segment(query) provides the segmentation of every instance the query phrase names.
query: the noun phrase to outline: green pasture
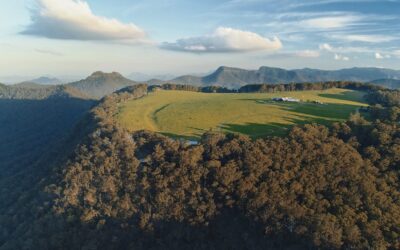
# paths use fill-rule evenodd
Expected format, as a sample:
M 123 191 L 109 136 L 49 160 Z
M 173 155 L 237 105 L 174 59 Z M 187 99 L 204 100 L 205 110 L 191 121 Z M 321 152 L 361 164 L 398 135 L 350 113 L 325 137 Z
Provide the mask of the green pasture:
M 297 124 L 312 123 L 327 124 L 348 119 L 349 115 L 361 107 L 366 105 L 363 99 L 363 92 L 340 89 L 330 89 L 322 91 L 310 91 L 267 93 L 246 93 L 234 94 L 204 93 L 184 91 L 174 91 L 158 90 L 141 99 L 129 101 L 121 105 L 117 118 L 120 124 L 131 131 L 142 130 L 151 130 L 175 137 L 196 138 L 207 131 L 216 131 L 240 133 L 255 137 L 284 134 L 290 126 Z M 273 102 L 272 97 L 291 97 L 301 99 L 301 103 Z M 314 101 L 322 102 L 323 104 L 312 103 Z

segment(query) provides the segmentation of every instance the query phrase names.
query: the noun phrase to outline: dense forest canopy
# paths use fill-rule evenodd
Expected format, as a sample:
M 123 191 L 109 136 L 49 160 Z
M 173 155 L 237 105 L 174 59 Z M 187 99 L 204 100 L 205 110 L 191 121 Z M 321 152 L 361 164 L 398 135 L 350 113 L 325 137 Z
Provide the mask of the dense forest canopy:
M 203 134 L 200 145 L 193 145 L 150 132 L 138 131 L 132 134 L 119 127 L 114 118 L 120 103 L 145 96 L 148 90 L 146 84 L 128 87 L 104 98 L 77 127 L 68 144 L 59 155 L 70 155 L 65 160 L 48 160 L 37 163 L 37 173 L 27 172 L 0 182 L 0 192 L 3 203 L 0 207 L 0 249 L 261 249 L 400 249 L 400 117 L 399 92 L 357 83 L 336 82 L 317 85 L 254 85 L 245 87 L 242 91 L 272 91 L 338 87 L 368 91 L 367 99 L 371 106 L 366 110 L 369 120 L 357 113 L 344 123 L 337 123 L 329 127 L 313 124 L 295 127 L 284 137 L 270 137 L 253 140 L 245 136 L 214 133 Z M 167 85 L 159 87 L 171 89 L 182 88 L 193 91 L 188 85 Z

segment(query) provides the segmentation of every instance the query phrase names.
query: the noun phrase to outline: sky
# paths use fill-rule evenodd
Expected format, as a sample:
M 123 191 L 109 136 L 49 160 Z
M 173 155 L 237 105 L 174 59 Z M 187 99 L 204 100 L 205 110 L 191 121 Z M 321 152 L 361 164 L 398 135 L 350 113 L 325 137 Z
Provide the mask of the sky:
M 303 68 L 334 69 L 353 67 L 380 67 L 400 69 L 400 0 L 279 0 L 205 0 L 199 1 L 183 0 L 0 0 L 0 82 L 14 82 L 44 75 L 55 76 L 66 80 L 82 78 L 97 70 L 108 72 L 116 71 L 126 75 L 136 72 L 152 75 L 168 74 L 172 75 L 209 73 L 221 65 L 255 70 L 261 66 L 281 67 L 286 69 Z

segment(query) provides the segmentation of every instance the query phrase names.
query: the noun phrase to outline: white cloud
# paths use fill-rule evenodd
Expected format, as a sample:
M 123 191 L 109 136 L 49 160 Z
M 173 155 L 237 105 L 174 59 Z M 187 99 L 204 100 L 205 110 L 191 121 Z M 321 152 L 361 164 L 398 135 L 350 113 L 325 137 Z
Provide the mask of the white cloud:
M 132 23 L 126 24 L 114 19 L 94 15 L 89 6 L 85 1 L 79 0 L 37 0 L 37 7 L 31 10 L 31 18 L 32 22 L 21 34 L 38 36 L 56 39 L 83 40 L 97 40 L 133 42 L 146 42 L 146 35 L 144 31 Z
M 259 51 L 263 50 L 268 51 L 274 51 L 282 48 L 282 44 L 278 37 L 274 37 L 273 39 L 269 39 L 252 32 L 223 27 L 218 27 L 212 34 L 203 36 L 180 39 L 173 43 L 164 43 L 161 48 L 172 50 L 191 52 L 236 52 Z
M 375 58 L 378 59 L 384 59 L 384 56 L 377 52 L 376 54 L 375 52 Z
M 365 47 L 345 47 L 339 46 L 341 47 L 335 47 L 327 43 L 325 43 L 319 45 L 319 49 L 322 51 L 326 51 L 334 53 L 370 53 L 374 52 L 369 48 Z
M 374 54 L 375 58 L 379 60 L 392 58 L 392 56 L 396 56 L 396 51 L 394 52 L 389 51 L 385 50 L 381 50 L 381 52 L 374 52 L 372 49 L 364 47 L 334 47 L 327 43 L 326 43 L 318 45 L 321 51 L 325 51 L 330 52 L 334 54 L 334 59 L 336 60 L 349 61 L 350 59 L 349 57 L 341 55 L 344 53 L 356 53 L 369 54 Z M 398 51 L 398 55 L 400 58 L 400 51 Z
M 354 25 L 356 22 L 361 20 L 361 17 L 357 16 L 353 16 L 349 15 L 350 16 L 340 16 L 320 17 L 314 18 L 301 21 L 301 24 L 305 25 L 309 27 L 320 29 L 333 29 L 345 27 L 350 25 Z
M 295 53 L 296 56 L 306 58 L 317 58 L 321 55 L 320 54 L 318 51 L 308 50 L 302 50 L 304 51 L 299 51 Z
M 359 42 L 376 43 L 389 42 L 397 39 L 396 37 L 383 35 L 334 35 L 336 36 L 332 36 L 337 39 L 344 40 L 352 42 Z
M 387 54 L 385 55 L 378 52 L 375 53 L 375 58 L 379 60 L 382 59 L 387 59 L 391 58 L 391 55 Z
M 351 59 L 349 57 L 338 54 L 335 54 L 334 57 L 335 60 L 344 61 L 348 61 Z
M 324 50 L 332 52 L 334 49 L 330 44 L 326 43 L 325 43 L 323 44 L 322 44 L 319 46 L 320 50 Z

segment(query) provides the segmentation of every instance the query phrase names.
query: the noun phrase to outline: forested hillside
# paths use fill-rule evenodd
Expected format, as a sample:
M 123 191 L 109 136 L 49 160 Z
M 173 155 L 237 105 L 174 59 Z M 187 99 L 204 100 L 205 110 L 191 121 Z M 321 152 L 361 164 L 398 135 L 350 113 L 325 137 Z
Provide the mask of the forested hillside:
M 95 103 L 94 101 L 83 97 L 74 90 L 70 91 L 64 87 L 46 87 L 46 90 L 41 89 L 30 89 L 17 87 L 3 86 L 0 92 L 4 94 L 0 98 L 0 197 L 1 201 L 0 210 L 0 248 L 6 247 L 5 242 L 11 239 L 7 232 L 24 228 L 24 223 L 28 223 L 34 219 L 33 212 L 38 210 L 39 204 L 30 202 L 40 197 L 40 190 L 36 186 L 43 179 L 49 178 L 50 174 L 46 170 L 52 160 L 61 159 L 67 150 L 66 143 L 74 128 L 87 112 Z
M 0 166 L 0 177 L 8 176 L 9 172 L 14 173 L 27 166 L 31 165 L 41 157 L 51 151 L 53 147 L 63 139 L 68 136 L 71 130 L 90 108 L 94 105 L 95 101 L 90 99 L 85 95 L 75 89 L 65 85 L 51 86 L 35 84 L 11 85 L 0 85 L 0 157 L 1 161 Z
M 4 85 L 0 84 L 0 99 L 8 99 L 31 100 L 41 100 L 55 98 L 53 99 L 64 98 L 70 98 L 89 99 L 89 96 L 84 94 L 78 90 L 74 88 L 70 87 L 66 85 L 52 85 L 48 86 L 35 84 L 26 83 L 21 85 Z
M 130 86 L 137 84 L 137 83 L 124 77 L 120 74 L 116 72 L 106 73 L 98 71 L 94 73 L 85 79 L 75 82 L 67 84 L 69 86 L 85 94 L 90 97 L 99 99 L 105 96 L 125 87 Z
M 294 127 L 285 137 L 271 137 L 252 140 L 248 137 L 229 134 L 207 133 L 203 135 L 200 144 L 192 146 L 183 141 L 144 131 L 138 131 L 132 134 L 119 127 L 114 118 L 121 103 L 147 95 L 147 85 L 140 85 L 126 88 L 103 99 L 78 126 L 63 150 L 58 152 L 57 160 L 49 158 L 38 163 L 34 176 L 29 169 L 0 182 L 2 203 L 0 207 L 0 249 L 256 249 L 396 249 L 400 248 L 400 140 L 400 92 L 382 89 L 360 84 L 330 83 L 321 87 L 333 86 L 368 91 L 367 99 L 371 106 L 367 111 L 368 121 L 356 113 L 346 123 L 337 123 L 329 127 L 313 124 Z M 246 89 L 270 89 L 265 85 L 254 85 Z
M 380 79 L 386 79 L 386 81 L 379 81 L 379 84 L 390 88 L 393 86 L 387 83 L 400 78 L 400 71 L 380 68 L 350 68 L 338 70 L 325 70 L 311 69 L 307 68 L 303 69 L 288 70 L 280 68 L 267 67 L 265 66 L 261 67 L 257 70 L 250 70 L 223 66 L 212 73 L 203 77 L 192 76 L 188 75 L 179 77 L 166 82 L 177 84 L 187 84 L 201 86 L 219 86 L 236 89 L 249 84 L 276 84 L 295 83 L 337 81 L 373 82 Z

